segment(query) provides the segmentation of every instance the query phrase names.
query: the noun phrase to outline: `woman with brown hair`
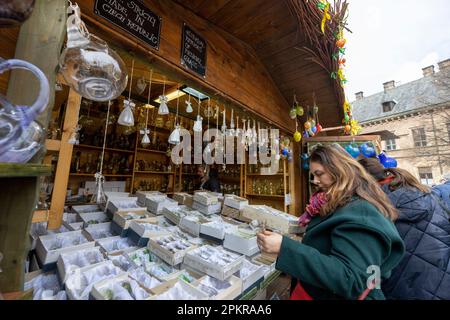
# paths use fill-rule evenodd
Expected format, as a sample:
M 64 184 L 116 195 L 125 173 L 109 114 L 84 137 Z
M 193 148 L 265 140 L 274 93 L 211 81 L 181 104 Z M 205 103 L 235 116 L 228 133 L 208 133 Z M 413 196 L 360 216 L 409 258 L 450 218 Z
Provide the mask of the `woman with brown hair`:
M 293 279 L 293 291 L 290 299 L 363 299 L 366 294 L 369 299 L 385 299 L 379 284 L 390 276 L 391 271 L 399 262 L 404 252 L 403 243 L 392 221 L 396 218 L 397 213 L 375 181 L 356 160 L 349 156 L 340 145 L 317 146 L 310 155 L 310 171 L 314 178 L 314 182 L 324 193 L 325 201 L 317 201 L 321 206 L 316 210 L 310 210 L 311 219 L 302 220 L 307 226 L 302 243 L 276 233 L 265 231 L 258 234 L 258 244 L 263 252 L 279 254 L 276 264 L 277 269 L 291 275 Z
M 444 206 L 437 197 L 430 192 L 430 188 L 420 183 L 412 174 L 405 170 L 397 168 L 385 169 L 376 158 L 367 158 L 359 161 L 368 172 L 377 179 L 382 188 L 398 211 L 399 216 L 395 223 L 400 235 L 404 240 L 406 248 L 406 254 L 398 266 L 394 269 L 391 277 L 382 284 L 382 289 L 388 299 L 450 299 L 450 223 Z

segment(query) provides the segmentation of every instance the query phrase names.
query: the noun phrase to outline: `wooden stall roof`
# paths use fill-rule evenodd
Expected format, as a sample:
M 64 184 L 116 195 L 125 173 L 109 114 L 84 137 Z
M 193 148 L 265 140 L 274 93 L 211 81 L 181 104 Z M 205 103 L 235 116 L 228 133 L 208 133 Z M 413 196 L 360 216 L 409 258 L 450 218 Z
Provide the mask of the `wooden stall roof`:
M 318 50 L 310 44 L 289 7 L 290 0 L 175 0 L 176 2 L 251 46 L 270 74 L 289 106 L 292 105 L 294 92 L 300 104 L 312 104 L 312 93 L 315 92 L 319 110 L 320 122 L 326 126 L 340 125 L 343 115 L 336 90 L 341 90 L 340 94 L 343 95 L 343 89 L 336 87 L 328 72 L 318 65 L 307 59 L 312 56 L 299 48 L 308 47 L 314 51 Z

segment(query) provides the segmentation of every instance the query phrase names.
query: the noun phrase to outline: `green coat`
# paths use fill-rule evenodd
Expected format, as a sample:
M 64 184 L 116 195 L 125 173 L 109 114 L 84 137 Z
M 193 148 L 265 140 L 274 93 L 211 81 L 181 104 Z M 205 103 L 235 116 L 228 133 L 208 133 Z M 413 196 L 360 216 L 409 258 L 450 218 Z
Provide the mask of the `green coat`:
M 393 223 L 387 219 L 372 205 L 366 201 L 355 197 L 351 202 L 326 217 L 314 216 L 307 228 L 302 243 L 284 236 L 276 265 L 277 269 L 288 274 L 299 280 L 306 291 L 313 299 L 356 299 L 367 288 L 366 281 L 375 272 L 371 271 L 367 272 L 367 268 L 372 265 L 380 266 L 381 276 L 382 281 L 390 276 L 391 271 L 400 261 L 404 253 L 404 244 Z M 381 289 L 373 289 L 366 299 L 385 299 Z

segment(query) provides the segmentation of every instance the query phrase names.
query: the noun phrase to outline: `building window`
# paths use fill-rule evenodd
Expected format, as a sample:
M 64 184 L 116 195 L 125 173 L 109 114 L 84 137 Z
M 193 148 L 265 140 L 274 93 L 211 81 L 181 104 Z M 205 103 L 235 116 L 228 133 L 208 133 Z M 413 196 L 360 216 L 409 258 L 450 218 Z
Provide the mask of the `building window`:
M 394 139 L 388 139 L 385 141 L 386 145 L 386 149 L 387 151 L 396 150 L 396 140 Z
M 427 146 L 427 142 L 426 138 L 425 129 L 423 128 L 415 128 L 417 129 L 412 129 L 413 138 L 415 147 L 423 147 Z
M 418 168 L 419 172 L 420 182 L 423 184 L 428 185 L 432 185 L 433 183 L 433 179 L 432 168 L 430 167 L 424 167 L 422 168 Z
M 388 102 L 384 102 L 382 103 L 383 111 L 384 112 L 388 112 L 392 111 L 396 103 L 395 101 L 386 101 Z

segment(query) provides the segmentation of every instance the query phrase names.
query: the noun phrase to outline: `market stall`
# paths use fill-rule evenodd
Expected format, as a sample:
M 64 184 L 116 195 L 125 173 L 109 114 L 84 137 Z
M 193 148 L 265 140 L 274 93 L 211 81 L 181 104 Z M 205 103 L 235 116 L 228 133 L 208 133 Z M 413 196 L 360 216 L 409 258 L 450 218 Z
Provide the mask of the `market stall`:
M 307 183 L 302 179 L 300 140 L 304 137 L 337 132 L 345 113 L 345 122 L 355 126 L 344 102 L 340 65 L 332 56 L 338 46 L 330 35 L 337 30 L 342 33 L 345 4 L 322 8 L 320 0 L 305 4 L 301 1 L 134 1 L 82 0 L 72 6 L 57 0 L 52 6 L 37 2 L 31 17 L 19 28 L 8 29 L 0 37 L 7 45 L 0 49 L 2 58 L 21 57 L 41 68 L 50 82 L 50 98 L 41 122 L 46 130 L 46 149 L 34 160 L 53 166 L 52 176 L 40 181 L 38 207 L 29 212 L 36 202 L 37 190 L 28 190 L 29 200 L 16 229 L 10 223 L 14 209 L 1 213 L 0 252 L 8 253 L 4 261 L 16 261 L 0 273 L 0 292 L 22 291 L 28 287 L 43 288 L 47 280 L 52 292 L 47 298 L 94 299 L 130 298 L 139 299 L 184 298 L 174 293 L 184 291 L 185 297 L 227 299 L 262 297 L 261 293 L 280 275 L 274 268 L 275 258 L 261 254 L 256 244 L 256 231 L 267 228 L 296 238 L 303 231 L 297 227 L 297 218 L 303 206 Z M 193 140 L 183 154 L 190 152 L 191 163 L 174 163 L 172 151 L 185 140 L 179 137 L 182 128 L 193 136 L 215 129 L 234 140 L 232 162 L 223 156 L 211 168 L 217 171 L 222 187 L 221 193 L 197 192 L 196 146 Z M 54 21 L 53 36 L 45 47 L 48 52 L 33 53 L 33 40 L 26 31 Z M 23 103 L 17 93 L 24 89 L 21 74 L 1 75 L 0 88 L 16 104 Z M 251 149 L 256 145 L 277 163 L 275 172 L 271 164 L 252 163 Z M 25 243 L 31 229 L 31 255 L 24 246 L 11 251 L 8 247 L 13 233 L 19 232 L 17 241 Z M 73 289 L 69 273 L 75 270 L 86 276 L 86 287 L 81 291 Z M 201 135 L 200 164 L 205 150 L 218 141 Z M 260 129 L 281 134 L 263 143 Z M 243 162 L 237 164 L 238 142 L 245 148 Z M 55 65 L 43 67 L 41 61 L 46 53 Z M 27 261 L 26 282 L 22 266 L 17 261 Z M 327 22 L 325 14 L 332 14 L 333 20 Z M 319 39 L 312 27 L 325 36 Z M 326 23 L 319 31 L 323 15 Z M 57 283 L 65 282 L 65 292 Z

